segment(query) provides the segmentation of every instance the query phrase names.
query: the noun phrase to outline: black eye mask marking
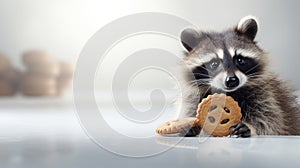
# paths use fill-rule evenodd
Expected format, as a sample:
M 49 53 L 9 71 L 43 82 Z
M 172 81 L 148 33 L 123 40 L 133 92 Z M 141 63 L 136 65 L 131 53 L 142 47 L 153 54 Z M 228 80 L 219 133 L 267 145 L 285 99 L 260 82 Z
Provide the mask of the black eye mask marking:
M 199 66 L 193 69 L 192 73 L 193 73 L 195 79 L 197 80 L 202 79 L 206 79 L 210 78 L 209 74 L 204 65 L 200 66 Z
M 206 63 L 201 66 L 199 66 L 193 69 L 193 71 L 192 71 L 195 78 L 196 79 L 202 79 L 209 78 L 216 75 L 219 71 L 222 63 L 220 59 L 216 58 L 213 59 L 207 63 Z
M 239 54 L 240 55 L 235 55 L 233 58 L 233 60 L 237 68 L 242 72 L 247 75 L 253 74 L 257 74 L 261 70 L 261 66 L 255 59 L 247 57 L 245 57 Z

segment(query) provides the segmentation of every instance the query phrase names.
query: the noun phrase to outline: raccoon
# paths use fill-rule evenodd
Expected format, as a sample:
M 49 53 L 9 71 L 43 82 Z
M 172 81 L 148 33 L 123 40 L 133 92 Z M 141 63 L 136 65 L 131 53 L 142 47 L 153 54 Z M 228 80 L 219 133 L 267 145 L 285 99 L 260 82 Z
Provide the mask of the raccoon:
M 241 108 L 242 116 L 242 121 L 231 127 L 230 134 L 239 137 L 248 137 L 256 135 L 300 135 L 300 109 L 293 89 L 284 81 L 279 79 L 276 74 L 269 69 L 267 53 L 260 48 L 255 40 L 258 29 L 258 23 L 256 18 L 252 16 L 248 16 L 241 19 L 239 23 L 234 27 L 221 32 L 208 32 L 200 31 L 190 28 L 183 30 L 181 34 L 181 42 L 186 50 L 186 55 L 180 66 L 183 73 L 183 91 L 182 96 L 178 99 L 181 103 L 180 112 L 180 117 L 195 117 L 198 103 L 204 98 L 213 93 L 223 93 L 234 98 L 238 103 Z M 202 128 L 194 127 L 185 136 L 196 136 Z

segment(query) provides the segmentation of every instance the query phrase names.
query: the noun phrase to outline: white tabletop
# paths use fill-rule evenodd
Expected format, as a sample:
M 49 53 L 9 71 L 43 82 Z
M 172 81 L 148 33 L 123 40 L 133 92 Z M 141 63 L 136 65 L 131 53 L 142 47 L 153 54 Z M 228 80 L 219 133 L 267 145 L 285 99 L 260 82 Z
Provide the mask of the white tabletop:
M 148 132 L 151 136 L 147 138 L 147 144 L 141 150 L 134 142 L 119 136 L 113 137 L 108 134 L 103 134 L 102 137 L 115 146 L 121 150 L 120 155 L 98 144 L 90 139 L 83 130 L 78 119 L 73 105 L 68 101 L 41 99 L 18 100 L 14 101 L 2 99 L 0 105 L 0 168 L 26 168 L 55 167 L 59 168 L 94 167 L 143 167 L 199 167 L 265 167 L 299 167 L 300 163 L 300 137 L 291 136 L 289 137 L 284 136 L 256 137 L 243 139 L 226 137 L 218 138 L 192 137 L 194 138 L 164 137 L 155 135 L 153 125 L 147 129 L 139 136 L 144 136 Z M 137 158 L 122 155 L 135 150 L 140 151 L 145 149 L 145 153 L 157 150 L 161 151 L 148 157 L 144 156 Z M 127 130 L 127 133 L 141 131 L 140 129 L 124 126 L 121 120 L 116 120 L 114 127 L 120 131 Z

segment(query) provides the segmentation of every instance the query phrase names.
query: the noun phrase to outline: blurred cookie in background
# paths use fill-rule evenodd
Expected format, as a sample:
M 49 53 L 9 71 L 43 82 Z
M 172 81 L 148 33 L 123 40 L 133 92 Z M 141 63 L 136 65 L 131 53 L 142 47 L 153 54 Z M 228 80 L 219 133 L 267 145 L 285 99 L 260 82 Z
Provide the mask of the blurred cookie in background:
M 61 96 L 65 94 L 68 89 L 72 86 L 73 75 L 74 71 L 74 64 L 70 63 L 72 62 L 67 62 L 63 61 L 65 62 L 60 62 L 59 65 L 60 72 L 58 77 L 57 80 L 57 92 L 58 96 Z
M 74 66 L 71 62 L 65 61 L 59 62 L 52 57 L 47 51 L 41 50 L 29 50 L 31 51 L 24 52 L 22 56 L 22 61 L 26 69 L 22 72 L 12 66 L 10 59 L 5 55 L 0 53 L 0 96 L 11 96 L 15 94 L 19 90 L 26 96 L 63 96 L 66 92 L 71 87 L 72 83 L 73 76 L 74 70 Z
M 11 67 L 0 73 L 0 82 L 1 80 L 0 89 L 0 96 L 12 96 L 16 94 L 19 89 L 20 82 L 21 72 L 15 68 Z
M 17 92 L 19 84 L 20 75 L 20 71 L 15 68 L 11 65 L 11 63 L 10 59 L 6 56 L 2 54 L 0 54 L 0 96 L 12 96 Z
M 41 50 L 32 50 L 24 53 L 22 57 L 23 62 L 26 68 L 26 73 L 44 76 L 53 77 L 57 77 L 59 74 L 59 67 L 55 60 L 52 58 L 48 52 Z
M 74 64 L 70 62 L 62 61 L 64 62 L 60 62 L 58 63 L 59 67 L 59 77 L 64 78 L 71 78 L 73 77 L 74 69 Z
M 11 82 L 16 86 L 20 83 L 21 72 L 17 69 L 12 67 L 9 67 L 9 68 L 5 70 L 0 73 L 0 79 L 5 80 L 7 80 Z
M 71 86 L 73 76 L 74 68 L 73 64 L 69 62 L 65 61 L 63 62 L 59 62 L 52 57 L 48 52 L 40 50 L 32 50 L 24 53 L 22 59 L 25 66 L 26 70 L 25 74 L 22 79 L 22 91 L 24 95 L 31 96 L 60 96 L 64 95 Z
M 24 95 L 29 96 L 56 96 L 57 94 L 56 87 L 57 89 L 57 82 L 55 77 L 50 77 L 38 75 L 30 74 L 25 74 L 23 77 L 22 81 L 21 90 Z
M 25 72 L 22 78 L 21 90 L 23 94 L 23 95 L 30 96 L 56 96 L 57 81 L 56 80 L 59 74 L 59 69 L 58 65 L 50 55 L 48 52 L 41 50 L 32 50 L 24 53 L 22 57 L 23 62 L 26 68 Z
M 26 67 L 34 65 L 38 65 L 42 63 L 53 62 L 53 60 L 49 53 L 47 51 L 41 50 L 29 50 L 31 51 L 27 51 L 23 53 L 22 60 L 24 64 Z
M 71 88 L 72 84 L 72 79 L 70 78 L 71 79 L 59 78 L 57 80 L 57 95 L 60 96 L 64 95 L 69 88 Z
M 42 62 L 38 64 L 33 64 L 26 67 L 27 69 L 27 73 L 41 76 L 50 77 L 58 77 L 60 72 L 58 63 L 54 62 Z
M 1 53 L 0 54 L 0 73 L 4 71 L 10 67 L 11 66 L 11 62 L 9 58 L 5 55 Z
M 17 91 L 17 87 L 15 87 L 13 83 L 8 80 L 0 79 L 0 96 L 13 96 Z

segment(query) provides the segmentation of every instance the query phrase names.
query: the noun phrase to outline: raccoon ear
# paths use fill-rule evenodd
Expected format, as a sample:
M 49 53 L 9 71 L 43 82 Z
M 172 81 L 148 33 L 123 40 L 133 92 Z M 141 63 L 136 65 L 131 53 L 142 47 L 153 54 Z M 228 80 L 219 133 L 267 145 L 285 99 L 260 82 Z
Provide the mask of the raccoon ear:
M 199 44 L 200 36 L 199 32 L 196 32 L 198 31 L 192 28 L 188 28 L 184 30 L 183 30 L 181 34 L 181 42 L 184 47 L 190 52 L 192 50 Z
M 242 18 L 238 24 L 235 30 L 236 30 L 236 31 L 239 35 L 243 35 L 250 39 L 250 40 L 254 40 L 255 37 L 257 33 L 258 29 L 258 22 L 256 18 L 252 16 L 247 16 L 243 18 Z

